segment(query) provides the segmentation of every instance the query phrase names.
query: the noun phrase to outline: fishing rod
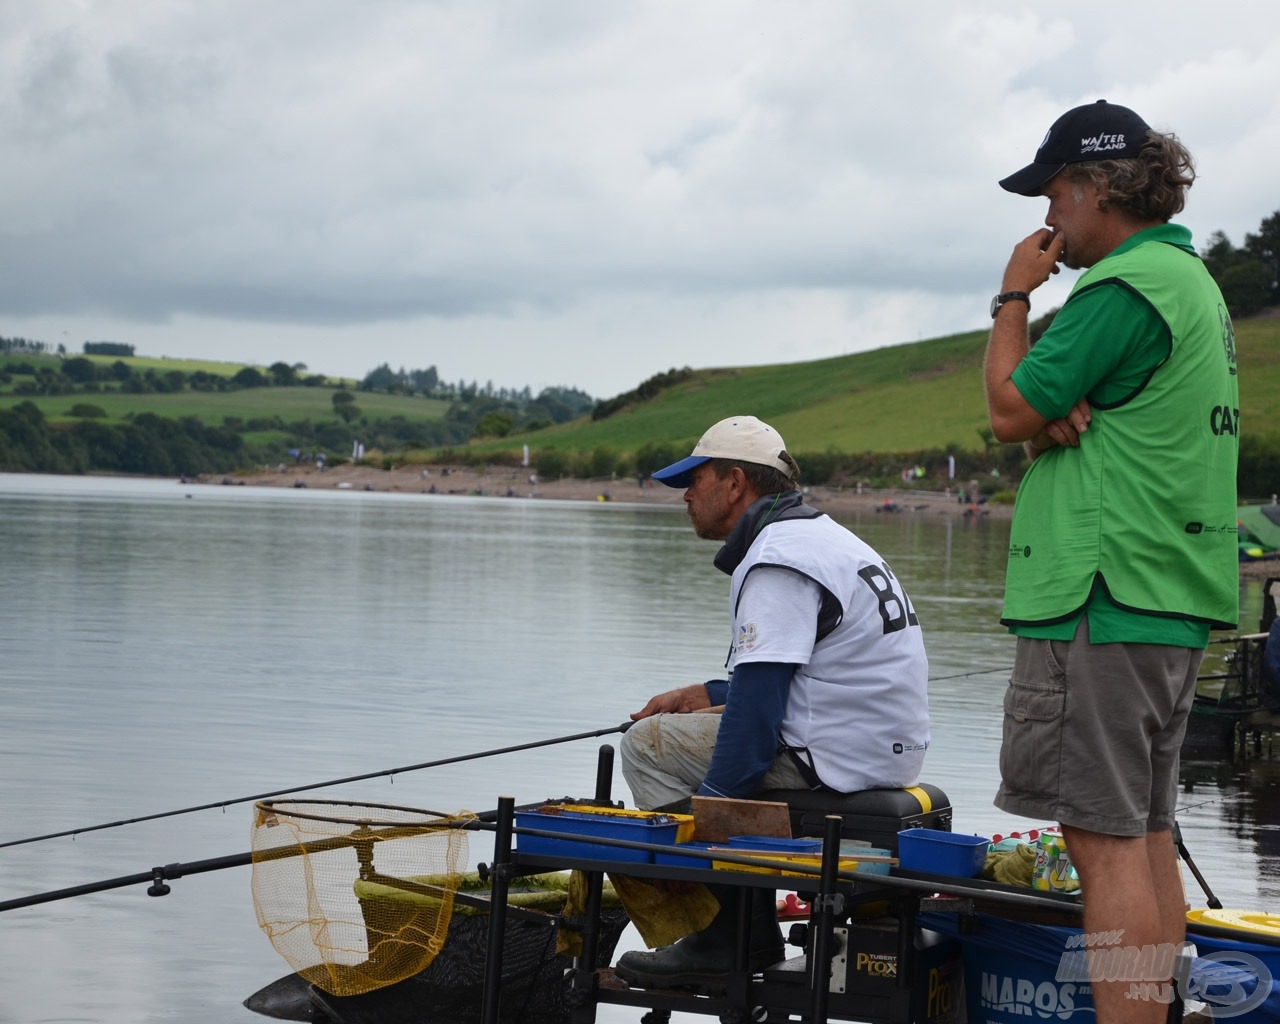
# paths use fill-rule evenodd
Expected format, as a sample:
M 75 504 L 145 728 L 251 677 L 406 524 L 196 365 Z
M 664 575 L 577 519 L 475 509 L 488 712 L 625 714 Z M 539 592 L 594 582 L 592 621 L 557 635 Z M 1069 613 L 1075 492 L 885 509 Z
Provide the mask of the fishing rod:
M 932 682 L 962 678 L 999 672 L 1008 672 L 1012 670 L 1012 666 L 1006 665 L 1002 665 L 959 673 L 941 676 L 933 676 L 929 677 L 928 682 Z
M 0 912 L 23 908 L 150 882 L 146 893 L 154 898 L 168 895 L 172 889 L 166 882 L 188 876 L 250 865 L 254 863 L 315 854 L 351 847 L 359 847 L 370 840 L 368 835 L 355 834 L 308 842 L 300 845 L 248 852 L 184 863 L 176 862 L 154 867 L 147 871 L 12 899 L 0 901 Z M 484 898 L 413 880 L 381 875 L 375 872 L 366 879 L 404 891 L 438 898 L 449 892 L 454 902 L 477 909 L 489 909 L 491 902 Z M 454 827 L 463 830 L 496 830 L 497 810 L 490 810 L 472 819 L 448 821 L 435 828 Z M 423 827 L 401 826 L 380 830 L 374 838 L 379 841 L 416 837 L 423 833 Z M 546 915 L 517 906 L 508 906 L 506 912 L 521 919 L 543 924 L 547 922 Z
M 252 853 L 243 853 L 188 863 L 174 863 L 156 867 L 149 871 L 4 901 L 0 903 L 0 912 L 101 892 L 122 887 L 150 882 L 148 896 L 165 896 L 171 889 L 164 881 L 189 875 L 252 864 Z
M 633 723 L 629 721 L 613 727 L 421 763 L 295 787 L 284 788 L 249 796 L 208 803 L 24 838 L 0 842 L 1 849 L 72 836 L 213 809 L 224 809 L 230 806 L 286 794 L 305 792 L 316 789 L 383 777 L 394 779 L 395 775 L 574 741 L 625 732 Z M 929 681 L 947 680 L 1007 670 L 1007 666 L 999 666 L 933 678 Z
M 230 855 L 185 863 L 177 862 L 155 867 L 148 871 L 8 900 L 0 901 L 0 912 L 151 882 L 146 894 L 155 897 L 165 896 L 172 890 L 165 882 L 191 875 L 244 866 L 254 863 L 321 853 L 363 845 L 371 840 L 380 841 L 420 836 L 426 831 L 448 827 L 470 830 L 491 829 L 498 812 L 493 810 L 462 821 L 446 819 L 441 825 L 425 828 L 421 826 L 398 826 L 382 829 L 376 833 L 356 833 L 289 846 Z M 414 883 L 395 879 L 397 885 L 406 886 Z M 434 888 L 418 885 L 416 889 Z
M 1175 808 L 1175 814 L 1180 814 L 1190 810 L 1223 802 L 1228 798 L 1225 795 L 1216 797 L 1200 801 L 1196 803 L 1184 805 L 1180 805 Z
M 353 835 L 332 838 L 290 847 L 242 853 L 187 863 L 171 863 L 143 872 L 0 902 L 0 912 L 151 882 L 147 892 L 151 896 L 164 896 L 171 891 L 165 880 L 248 865 L 256 861 L 281 859 L 357 845 L 365 838 Z M 835 874 L 839 880 L 907 890 L 921 893 L 965 896 L 1012 907 L 1035 908 L 1050 904 L 1050 898 L 1035 892 L 1024 893 L 985 889 L 937 878 L 922 879 L 840 870 Z M 706 858 L 706 850 L 682 851 L 677 847 L 594 835 L 589 842 L 595 846 Z M 772 861 L 740 850 L 724 849 L 715 851 L 715 860 L 758 870 L 762 865 L 773 866 Z M 497 809 L 472 819 L 448 822 L 447 826 L 464 831 L 498 831 Z M 380 875 L 379 881 L 397 888 L 434 895 L 442 888 Z M 518 826 L 511 829 L 512 834 L 559 840 L 565 833 Z M 787 870 L 794 875 L 816 878 L 822 873 L 819 867 L 792 863 Z M 1052 906 L 1069 914 L 1082 913 L 1078 903 L 1052 900 Z M 487 901 L 456 892 L 452 898 L 465 904 L 487 906 Z M 420 833 L 421 829 L 406 826 L 395 831 L 410 835 Z
M 369 841 L 370 836 L 355 833 L 283 847 L 241 853 L 185 863 L 176 862 L 154 867 L 150 870 L 46 892 L 0 901 L 0 912 L 23 908 L 150 882 L 147 894 L 153 897 L 168 895 L 172 888 L 165 882 L 187 876 L 249 865 L 254 863 L 317 854 L 360 845 Z M 379 841 L 415 837 L 433 829 L 450 827 L 462 831 L 497 831 L 496 820 L 500 811 L 494 809 L 464 820 L 446 820 L 442 824 L 425 829 L 419 826 L 399 826 L 380 830 L 374 837 Z M 667 845 L 645 843 L 601 836 L 592 838 L 593 843 L 600 846 L 666 852 L 673 848 Z M 407 891 L 434 894 L 442 889 L 438 886 L 423 885 L 410 880 L 378 875 L 376 880 Z M 530 828 L 512 827 L 512 834 L 533 836 L 544 839 L 563 840 L 564 833 Z M 458 893 L 453 898 L 471 906 L 488 906 L 487 902 Z M 759 860 L 743 860 L 737 851 L 724 851 L 725 859 L 759 865 Z
M 574 741 L 625 732 L 633 724 L 629 721 L 618 726 L 449 758 L 378 771 L 296 787 L 284 788 L 249 796 L 208 803 L 24 838 L 0 842 L 1 849 L 61 838 L 74 837 L 82 834 L 213 809 L 224 809 L 230 806 L 286 794 L 305 792 L 316 789 L 383 777 L 394 779 L 395 775 Z M 999 666 L 932 678 L 929 681 L 949 680 L 1007 670 L 1007 666 Z
M 271 797 L 389 776 L 394 781 L 394 775 L 553 745 L 625 732 L 633 723 L 629 721 L 617 726 L 559 737 L 378 771 L 296 787 L 285 788 L 259 794 L 156 813 L 20 839 L 0 842 L 0 849 L 71 836 L 175 816 L 266 799 Z
M 1222 909 L 1222 904 L 1211 889 L 1208 883 L 1193 860 L 1185 844 L 1180 827 L 1175 819 L 1173 826 L 1173 840 L 1178 853 L 1193 875 L 1206 897 L 1208 907 L 1212 909 Z

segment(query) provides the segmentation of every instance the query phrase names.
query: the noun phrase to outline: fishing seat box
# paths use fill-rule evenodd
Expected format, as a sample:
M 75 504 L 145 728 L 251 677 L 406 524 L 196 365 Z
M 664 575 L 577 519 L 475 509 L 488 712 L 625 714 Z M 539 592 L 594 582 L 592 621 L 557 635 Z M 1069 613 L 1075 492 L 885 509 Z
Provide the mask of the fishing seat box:
M 827 815 L 838 815 L 842 818 L 841 839 L 868 841 L 872 846 L 890 850 L 895 857 L 898 853 L 898 833 L 914 827 L 951 831 L 952 809 L 949 799 L 939 787 L 924 782 L 906 789 L 875 789 L 846 794 L 807 790 L 771 790 L 756 794 L 753 799 L 786 803 L 789 809 L 793 836 L 823 836 Z
M 953 937 L 917 928 L 907 964 L 902 961 L 898 920 L 888 917 L 860 921 L 838 930 L 843 936 L 843 947 L 832 968 L 829 1019 L 855 1020 L 876 1024 L 950 1024 L 963 1018 L 965 984 L 962 944 Z M 812 999 L 807 965 L 812 949 L 811 939 L 805 953 L 764 969 L 763 981 L 774 985 L 769 1007 L 803 1013 L 810 1008 Z M 969 1016 L 967 1020 L 977 1022 L 983 1019 Z

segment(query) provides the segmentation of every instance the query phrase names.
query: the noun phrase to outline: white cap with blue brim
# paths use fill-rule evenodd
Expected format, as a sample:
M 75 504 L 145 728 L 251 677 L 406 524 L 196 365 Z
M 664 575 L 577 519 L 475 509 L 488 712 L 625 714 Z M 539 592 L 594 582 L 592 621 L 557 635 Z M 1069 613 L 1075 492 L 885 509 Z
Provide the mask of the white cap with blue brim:
M 695 468 L 714 458 L 719 458 L 768 466 L 777 470 L 794 482 L 799 478 L 799 466 L 786 450 L 784 441 L 775 429 L 753 416 L 733 416 L 720 421 L 707 430 L 697 443 L 690 456 L 653 473 L 652 478 L 668 486 L 680 488 L 689 487 Z

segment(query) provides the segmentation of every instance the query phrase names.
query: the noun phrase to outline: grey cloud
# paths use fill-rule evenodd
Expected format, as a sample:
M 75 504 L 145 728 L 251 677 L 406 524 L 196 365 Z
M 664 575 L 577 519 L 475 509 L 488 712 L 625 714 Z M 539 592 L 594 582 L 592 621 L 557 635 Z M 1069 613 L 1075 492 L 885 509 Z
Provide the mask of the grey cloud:
M 0 151 L 6 154 L 6 187 L 0 194 L 0 307 L 17 319 L 95 314 L 120 325 L 192 317 L 313 327 L 496 317 L 513 340 L 544 329 L 533 320 L 560 317 L 567 354 L 590 319 L 573 312 L 670 301 L 675 310 L 733 304 L 724 333 L 691 323 L 688 363 L 736 362 L 742 309 L 771 296 L 812 294 L 832 346 L 892 341 L 891 309 L 905 341 L 950 314 L 978 318 L 1011 246 L 1041 221 L 1041 205 L 1001 194 L 994 181 L 1027 158 L 1057 112 L 1093 96 L 1138 97 L 1189 139 L 1205 124 L 1202 166 L 1228 168 L 1232 188 L 1199 185 L 1188 214 L 1239 239 L 1276 205 L 1266 177 L 1242 169 L 1272 164 L 1280 139 L 1254 117 L 1227 138 L 1220 125 L 1234 91 L 1269 95 L 1280 82 L 1279 15 L 1228 4 L 1168 21 L 1091 0 L 1062 15 L 997 5 L 923 3 L 907 7 L 737 0 L 676 7 L 548 0 L 492 3 L 137 4 L 92 0 L 74 9 L 33 3 L 0 13 Z M 1162 61 L 1146 68 L 1121 59 L 1137 30 Z M 827 291 L 848 296 L 843 327 L 823 304 Z

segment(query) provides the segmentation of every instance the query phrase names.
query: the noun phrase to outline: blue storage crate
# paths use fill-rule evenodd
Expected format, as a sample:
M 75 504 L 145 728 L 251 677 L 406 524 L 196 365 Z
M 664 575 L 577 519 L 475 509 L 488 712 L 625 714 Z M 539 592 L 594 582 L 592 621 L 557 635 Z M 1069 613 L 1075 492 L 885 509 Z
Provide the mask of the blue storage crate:
M 792 854 L 821 854 L 824 842 L 819 838 L 801 838 L 754 836 L 738 836 L 728 838 L 729 848 L 742 850 Z
M 976 877 L 981 874 L 990 842 L 990 838 L 922 828 L 914 828 L 898 832 L 898 847 L 899 867 L 904 870 L 961 877 Z
M 697 842 L 674 844 L 670 853 L 658 852 L 654 854 L 654 864 L 688 868 L 709 869 L 713 866 L 709 857 L 705 858 L 681 855 L 676 851 L 706 851 L 711 849 L 714 844 Z
M 606 845 L 589 842 L 590 837 L 654 844 L 673 845 L 681 822 L 668 815 L 655 813 L 646 817 L 630 811 L 626 816 L 611 816 L 608 812 L 586 813 L 559 811 L 544 809 L 514 812 L 516 829 L 528 828 L 561 834 L 554 837 L 516 834 L 516 848 L 518 852 L 543 856 L 603 860 L 632 863 L 653 863 L 653 851 Z

